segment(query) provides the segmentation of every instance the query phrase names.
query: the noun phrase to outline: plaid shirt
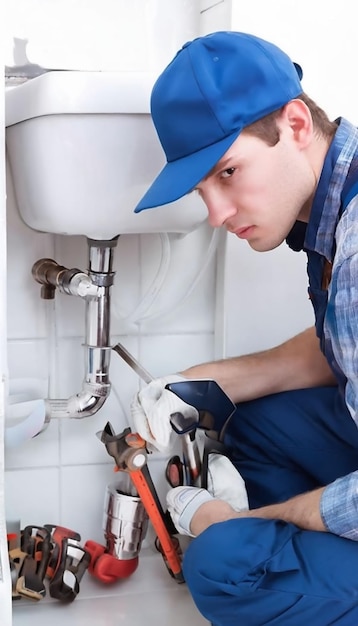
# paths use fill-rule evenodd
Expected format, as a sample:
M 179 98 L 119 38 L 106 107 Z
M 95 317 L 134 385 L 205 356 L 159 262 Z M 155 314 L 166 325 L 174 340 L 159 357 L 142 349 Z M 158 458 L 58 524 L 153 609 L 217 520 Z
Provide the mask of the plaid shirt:
M 358 427 L 358 195 L 355 195 L 346 208 L 342 211 L 342 200 L 348 187 L 358 180 L 358 130 L 342 118 L 327 155 L 314 199 L 310 218 L 305 235 L 304 248 L 308 256 L 308 271 L 310 282 L 314 282 L 314 271 L 310 270 L 310 265 L 320 265 L 320 271 L 316 273 L 316 281 L 322 278 L 323 265 L 332 263 L 332 273 L 328 291 L 321 285 L 315 290 L 310 287 L 316 318 L 317 333 L 321 340 L 321 347 L 336 376 L 352 418 Z M 358 470 L 327 486 L 321 499 L 321 514 L 327 529 L 338 535 L 358 540 Z M 317 296 L 318 304 L 314 303 Z

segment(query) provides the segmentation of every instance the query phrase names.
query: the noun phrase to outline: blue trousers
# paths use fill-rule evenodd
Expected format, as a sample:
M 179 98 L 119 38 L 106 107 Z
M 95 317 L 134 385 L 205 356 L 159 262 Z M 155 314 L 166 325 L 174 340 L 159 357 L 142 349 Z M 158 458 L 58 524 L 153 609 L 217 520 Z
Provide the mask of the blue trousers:
M 198 609 L 214 626 L 358 626 L 358 543 L 327 533 L 301 530 L 294 525 L 278 520 L 267 520 L 256 518 L 242 518 L 213 525 L 191 542 L 185 554 L 183 565 L 184 575 Z M 226 443 L 231 449 L 231 458 L 245 480 L 251 508 L 282 501 L 290 497 L 326 484 L 358 468 L 358 430 L 348 412 L 337 388 L 315 388 L 282 393 L 238 405 L 227 430 Z

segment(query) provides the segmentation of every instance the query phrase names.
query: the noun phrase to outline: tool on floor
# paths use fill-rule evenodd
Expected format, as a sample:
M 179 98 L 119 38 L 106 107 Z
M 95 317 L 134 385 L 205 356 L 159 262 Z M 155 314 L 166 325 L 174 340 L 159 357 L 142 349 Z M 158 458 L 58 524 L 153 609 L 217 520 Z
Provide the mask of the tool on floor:
M 114 483 L 107 485 L 105 496 L 103 523 L 103 528 L 107 546 L 108 552 L 113 555 L 118 559 L 124 559 L 129 560 L 138 557 L 143 539 L 145 538 L 148 525 L 148 516 L 142 502 L 135 489 L 131 483 L 129 474 L 122 472 L 117 473 L 118 478 Z
M 91 553 L 90 573 L 103 583 L 112 583 L 122 578 L 127 578 L 137 569 L 140 550 L 142 542 L 145 537 L 148 525 L 148 515 L 138 494 L 130 479 L 129 473 L 119 472 L 117 480 L 111 484 L 107 486 L 104 504 L 103 527 L 106 545 L 102 545 L 91 540 L 86 542 L 85 547 Z
M 41 529 L 38 532 L 41 537 L 46 532 L 50 533 L 52 545 L 52 550 L 46 572 L 46 575 L 49 579 L 49 593 L 51 597 L 59 600 L 64 603 L 70 603 L 76 598 L 80 590 L 80 582 L 90 563 L 90 555 L 86 549 L 80 545 L 81 536 L 76 532 L 65 527 L 47 524 Z
M 25 552 L 19 548 L 15 548 L 9 552 L 10 566 L 13 576 L 13 588 L 12 597 L 26 597 L 35 600 L 40 600 L 46 595 L 46 591 L 43 582 L 36 573 L 36 567 L 37 565 L 34 559 Z
M 12 576 L 13 587 L 12 594 L 13 599 L 19 599 L 23 597 L 38 601 L 46 596 L 46 589 L 44 583 L 47 565 L 50 556 L 51 544 L 49 536 L 43 539 L 37 538 L 34 534 L 40 527 L 26 526 L 19 534 L 18 545 L 10 548 L 9 553 L 10 568 Z
M 20 599 L 24 597 L 37 601 L 42 599 L 46 594 L 45 580 L 48 580 L 49 595 L 65 603 L 72 602 L 79 593 L 79 583 L 89 563 L 90 555 L 79 544 L 80 538 L 79 534 L 61 526 L 46 525 L 42 526 L 26 526 L 21 532 L 21 541 L 19 546 L 9 550 L 9 558 L 12 581 L 12 599 Z
M 181 566 L 181 550 L 179 542 L 174 535 L 176 531 L 168 515 L 164 513 L 149 472 L 147 461 L 146 442 L 136 433 L 132 433 L 130 428 L 126 428 L 121 434 L 115 434 L 112 425 L 108 422 L 103 431 L 96 433 L 105 446 L 108 453 L 114 460 L 118 471 L 128 473 L 140 499 L 157 535 L 157 547 L 162 554 L 164 561 L 171 576 L 179 583 L 184 582 Z M 127 559 L 115 559 L 114 555 L 108 553 L 108 548 L 101 554 L 94 542 L 86 542 L 85 546 L 92 554 L 92 562 L 89 571 L 104 582 L 112 582 L 106 579 L 107 567 L 112 569 L 112 581 L 118 573 L 117 578 L 123 578 L 133 573 Z

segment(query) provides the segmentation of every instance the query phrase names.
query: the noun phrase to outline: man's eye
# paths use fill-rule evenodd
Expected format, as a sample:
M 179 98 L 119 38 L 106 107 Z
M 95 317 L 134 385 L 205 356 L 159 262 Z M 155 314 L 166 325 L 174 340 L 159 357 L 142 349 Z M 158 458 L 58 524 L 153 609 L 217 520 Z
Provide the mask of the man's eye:
M 223 178 L 228 178 L 232 176 L 235 171 L 236 168 L 232 167 L 223 171 L 221 175 L 222 175 Z

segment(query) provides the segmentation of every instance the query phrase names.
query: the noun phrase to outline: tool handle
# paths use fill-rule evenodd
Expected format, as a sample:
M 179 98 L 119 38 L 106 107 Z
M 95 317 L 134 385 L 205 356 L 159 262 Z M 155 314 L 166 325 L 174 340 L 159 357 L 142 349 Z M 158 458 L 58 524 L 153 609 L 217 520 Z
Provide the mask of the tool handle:
M 118 342 L 112 349 L 130 366 L 145 383 L 149 383 L 154 379 L 151 375 L 129 352 L 122 344 Z
M 201 462 L 199 449 L 197 444 L 195 431 L 191 431 L 180 436 L 182 442 L 183 462 L 186 480 L 186 484 L 192 486 L 200 486 L 201 476 Z
M 142 472 L 140 469 L 130 472 L 131 478 L 146 511 L 157 535 L 169 566 L 175 578 L 179 578 L 182 577 L 181 566 L 181 561 L 176 551 L 171 537 L 167 529 L 164 521 L 158 509 L 158 507 Z

